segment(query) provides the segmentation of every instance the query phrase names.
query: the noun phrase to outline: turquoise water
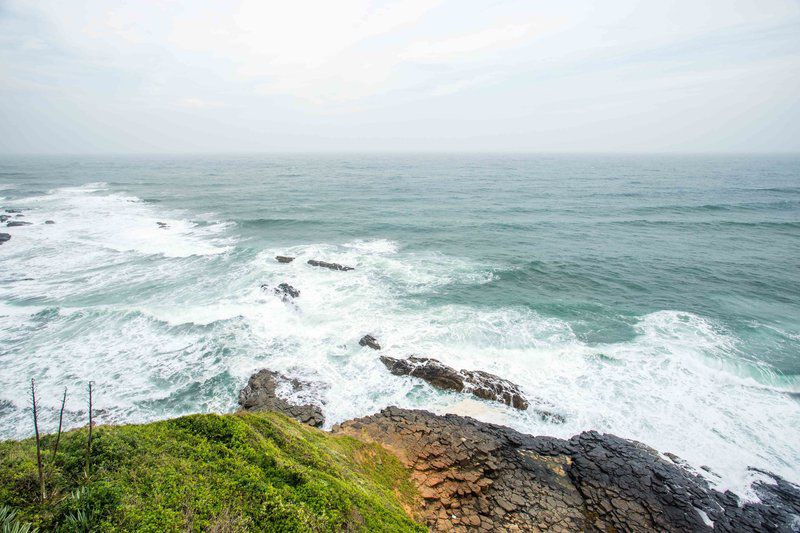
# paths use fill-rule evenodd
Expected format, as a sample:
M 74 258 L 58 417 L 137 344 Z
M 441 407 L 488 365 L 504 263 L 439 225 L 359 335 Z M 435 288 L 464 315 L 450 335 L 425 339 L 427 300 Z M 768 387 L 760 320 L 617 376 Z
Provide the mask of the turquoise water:
M 311 398 L 322 403 L 329 425 L 392 404 L 468 414 L 531 433 L 567 436 L 589 427 L 633 438 L 711 468 L 713 483 L 740 489 L 749 478 L 745 466 L 762 466 L 800 482 L 800 158 L 792 156 L 633 156 L 289 155 L 221 157 L 0 158 L 0 206 L 21 209 L 31 226 L 1 229 L 13 238 L 0 247 L 0 437 L 30 434 L 25 393 L 28 379 L 36 377 L 46 409 L 45 424 L 53 424 L 60 388 L 70 387 L 69 421 L 80 424 L 84 403 L 80 390 L 89 379 L 96 381 L 100 418 L 108 422 L 151 420 L 190 412 L 234 410 L 236 393 L 254 369 L 270 367 L 315 383 Z M 366 332 L 377 336 L 388 355 L 429 355 L 457 367 L 488 370 L 518 382 L 535 402 L 565 416 L 564 425 L 541 420 L 536 415 L 436 391 L 411 379 L 392 376 L 358 340 Z M 302 292 L 295 305 L 286 304 L 259 287 L 287 281 Z M 331 272 L 304 264 L 311 257 L 355 266 L 353 272 Z M 276 253 L 300 258 L 287 266 L 274 261 Z

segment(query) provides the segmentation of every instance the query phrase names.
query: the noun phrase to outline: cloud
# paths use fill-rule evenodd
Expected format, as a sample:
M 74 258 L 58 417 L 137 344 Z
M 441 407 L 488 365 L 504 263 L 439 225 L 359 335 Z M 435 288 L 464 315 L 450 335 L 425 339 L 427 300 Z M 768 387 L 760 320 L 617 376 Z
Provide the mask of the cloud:
M 177 102 L 179 106 L 187 108 L 202 109 L 218 108 L 227 106 L 227 104 L 223 102 L 205 100 L 200 98 L 185 98 Z
M 399 56 L 403 59 L 412 61 L 441 62 L 468 59 L 477 54 L 484 53 L 518 45 L 534 36 L 535 25 L 529 24 L 512 24 L 486 28 L 479 31 L 439 40 L 422 40 L 411 43 Z
M 155 0 L 127 3 L 0 0 L 0 148 L 19 145 L 25 137 L 14 132 L 31 130 L 30 139 L 57 127 L 81 128 L 102 147 L 113 143 L 101 124 L 130 124 L 124 140 L 141 138 L 166 147 L 177 138 L 193 147 L 215 139 L 257 149 L 254 140 L 290 143 L 315 131 L 314 143 L 326 135 L 345 146 L 358 130 L 362 140 L 380 146 L 402 126 L 405 137 L 428 149 L 426 138 L 434 129 L 437 140 L 487 137 L 493 143 L 520 135 L 515 146 L 527 147 L 530 135 L 560 147 L 572 139 L 606 148 L 629 137 L 654 143 L 661 133 L 652 124 L 680 123 L 686 110 L 709 110 L 707 120 L 730 125 L 728 138 L 748 138 L 742 108 L 761 123 L 779 122 L 786 131 L 800 114 L 796 90 L 800 61 L 800 5 L 794 0 L 718 0 L 645 3 L 635 0 L 552 2 L 483 2 L 479 0 L 341 0 L 337 2 L 257 0 Z M 618 136 L 610 136 L 599 127 L 621 110 L 632 110 Z M 195 144 L 185 127 L 171 131 L 188 120 L 197 121 Z M 580 117 L 581 123 L 563 123 L 564 116 Z M 90 109 L 95 121 L 80 118 Z M 786 69 L 766 65 L 773 59 Z

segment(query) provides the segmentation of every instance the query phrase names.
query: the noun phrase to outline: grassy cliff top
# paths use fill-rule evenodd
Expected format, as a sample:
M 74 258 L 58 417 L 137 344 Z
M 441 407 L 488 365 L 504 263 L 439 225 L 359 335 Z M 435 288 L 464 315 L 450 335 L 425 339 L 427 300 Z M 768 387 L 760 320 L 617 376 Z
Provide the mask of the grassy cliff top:
M 239 413 L 226 415 L 197 415 L 140 425 L 100 426 L 93 429 L 90 474 L 85 474 L 87 428 L 63 433 L 55 461 L 50 452 L 56 436 L 44 437 L 43 459 L 46 473 L 47 499 L 40 502 L 35 440 L 0 442 L 0 504 L 16 512 L 17 522 L 28 522 L 43 530 L 212 531 L 425 531 L 405 512 L 416 508 L 416 491 L 400 461 L 379 446 L 316 430 L 276 413 Z

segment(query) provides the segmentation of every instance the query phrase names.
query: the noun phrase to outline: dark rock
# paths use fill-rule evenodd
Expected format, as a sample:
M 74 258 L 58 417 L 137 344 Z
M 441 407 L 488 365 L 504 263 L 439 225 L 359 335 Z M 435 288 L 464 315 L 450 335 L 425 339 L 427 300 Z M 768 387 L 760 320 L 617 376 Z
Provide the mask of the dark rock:
M 21 210 L 19 209 L 6 209 L 5 212 L 8 213 L 14 214 L 21 213 Z
M 316 266 L 331 269 L 331 270 L 346 271 L 354 270 L 353 267 L 346 266 L 336 263 L 329 263 L 324 261 L 314 260 L 313 259 L 306 262 L 312 266 Z
M 365 335 L 360 339 L 359 344 L 361 346 L 367 346 L 375 350 L 380 350 L 381 347 L 377 340 L 371 335 Z
M 273 292 L 280 297 L 284 301 L 288 301 L 291 297 L 291 299 L 296 298 L 300 296 L 300 291 L 297 289 L 286 283 L 282 283 L 273 289 Z M 269 290 L 270 286 L 266 284 L 261 285 L 262 290 Z
M 30 222 L 22 221 L 8 221 L 6 225 L 8 226 L 6 227 L 16 227 L 30 225 L 32 224 Z
M 55 221 L 51 220 L 47 220 L 46 219 L 45 224 L 52 225 L 50 224 L 55 224 Z
M 7 233 L 0 233 L 0 244 L 2 244 L 10 240 L 11 239 L 11 235 Z
M 238 402 L 244 410 L 253 411 L 277 411 L 313 427 L 320 427 L 324 422 L 324 417 L 321 410 L 318 406 L 309 404 L 299 405 L 292 404 L 276 395 L 276 389 L 280 383 L 288 383 L 294 392 L 307 388 L 309 384 L 266 369 L 263 369 L 251 376 L 247 384 L 240 392 Z
M 282 256 L 279 255 L 274 258 L 280 263 L 288 263 L 292 262 L 295 258 L 296 257 Z
M 18 218 L 24 218 L 25 215 L 21 214 L 16 214 L 15 217 Z
M 155 223 L 162 229 L 168 229 L 169 227 L 167 223 L 158 221 L 158 222 Z
M 0 222 L 4 222 L 10 219 L 11 217 L 8 215 L 0 215 Z
M 481 371 L 457 370 L 431 358 L 411 357 L 407 359 L 397 359 L 381 355 L 380 359 L 393 375 L 407 375 L 420 378 L 437 388 L 459 392 L 468 392 L 482 399 L 497 401 L 524 411 L 528 407 L 528 402 L 517 385 L 496 375 Z
M 717 492 L 701 477 L 660 457 L 656 451 L 640 443 L 592 431 L 582 433 L 568 440 L 526 435 L 507 428 L 455 415 L 438 416 L 431 413 L 390 407 L 374 415 L 346 422 L 334 427 L 333 431 L 378 443 L 393 451 L 408 468 L 421 496 L 422 515 L 431 529 L 437 531 L 475 531 L 479 522 L 481 531 L 620 531 L 632 532 L 765 531 L 785 532 L 796 531 L 800 514 L 800 488 L 770 473 L 761 472 L 772 478 L 772 483 L 758 482 L 753 485 L 762 502 L 742 504 L 733 494 Z

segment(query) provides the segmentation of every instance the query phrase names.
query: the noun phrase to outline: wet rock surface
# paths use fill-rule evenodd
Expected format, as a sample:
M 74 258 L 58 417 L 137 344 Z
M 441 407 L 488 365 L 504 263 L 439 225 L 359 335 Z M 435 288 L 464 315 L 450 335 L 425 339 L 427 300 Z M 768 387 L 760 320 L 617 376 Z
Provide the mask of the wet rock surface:
M 582 433 L 568 440 L 526 435 L 507 428 L 455 415 L 438 416 L 428 412 L 390 407 L 374 415 L 346 422 L 333 428 L 333 432 L 379 443 L 397 455 L 410 470 L 422 498 L 422 516 L 434 531 L 626 531 L 637 532 L 664 531 L 673 532 L 718 531 L 797 531 L 800 524 L 800 488 L 777 477 L 753 485 L 763 502 L 741 504 L 734 495 L 711 489 L 703 478 L 661 458 L 656 451 L 636 442 L 591 431 Z
M 51 220 L 46 220 L 44 223 L 48 225 L 56 224 L 55 223 L 55 221 Z
M 279 255 L 274 258 L 280 263 L 288 263 L 292 262 L 295 258 L 296 257 L 282 256 Z
M 406 375 L 422 379 L 437 388 L 459 392 L 467 392 L 483 399 L 497 401 L 521 410 L 527 410 L 529 403 L 517 385 L 496 375 L 481 371 L 457 370 L 431 358 L 411 357 L 404 359 L 398 359 L 382 355 L 380 359 L 393 375 Z
M 9 215 L 0 215 L 0 222 L 4 222 L 10 219 L 12 217 Z
M 272 290 L 277 295 L 284 301 L 288 301 L 292 299 L 296 298 L 300 296 L 300 291 L 287 283 L 281 283 Z M 260 287 L 264 290 L 269 290 L 269 285 L 265 284 Z
M 13 214 L 17 214 L 23 212 L 19 209 L 5 209 L 5 212 L 8 213 Z
M 0 233 L 0 244 L 2 244 L 10 240 L 11 239 L 11 235 L 7 233 Z
M 251 376 L 247 384 L 240 392 L 238 400 L 239 405 L 245 410 L 252 411 L 277 411 L 313 427 L 320 427 L 325 421 L 320 407 L 310 404 L 294 404 L 276 395 L 277 388 L 282 384 L 288 385 L 294 393 L 307 387 L 308 383 L 295 379 L 289 378 L 277 372 L 263 369 Z
M 377 339 L 371 335 L 364 335 L 359 341 L 359 345 L 363 347 L 369 347 L 375 350 L 381 350 L 381 347 Z
M 307 261 L 309 265 L 331 269 L 331 270 L 346 271 L 354 270 L 353 267 L 346 266 L 336 263 L 331 263 L 312 259 Z
M 30 222 L 22 221 L 8 221 L 6 225 L 8 226 L 6 227 L 15 227 L 31 225 L 31 223 Z

